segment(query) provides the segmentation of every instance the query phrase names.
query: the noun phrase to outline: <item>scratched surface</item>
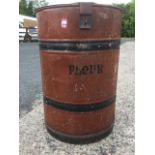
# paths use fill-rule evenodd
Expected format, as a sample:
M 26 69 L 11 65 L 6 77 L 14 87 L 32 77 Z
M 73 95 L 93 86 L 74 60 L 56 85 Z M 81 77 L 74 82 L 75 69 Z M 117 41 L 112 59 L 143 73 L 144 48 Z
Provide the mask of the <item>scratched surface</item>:
M 46 130 L 44 126 L 43 106 L 42 105 L 42 99 L 38 99 L 32 104 L 36 105 L 35 109 L 30 112 L 26 115 L 20 119 L 20 155 L 134 155 L 134 150 L 135 152 L 134 145 L 134 42 L 130 41 L 125 43 L 121 44 L 119 69 L 117 91 L 116 114 L 115 126 L 112 133 L 106 138 L 94 143 L 86 145 L 80 145 L 68 144 L 57 140 L 49 135 Z

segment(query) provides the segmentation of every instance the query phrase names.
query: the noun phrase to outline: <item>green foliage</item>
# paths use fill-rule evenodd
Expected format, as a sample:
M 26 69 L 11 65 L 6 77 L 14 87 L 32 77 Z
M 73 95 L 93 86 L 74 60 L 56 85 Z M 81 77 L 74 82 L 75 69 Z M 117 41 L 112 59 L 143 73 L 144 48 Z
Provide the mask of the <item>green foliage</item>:
M 47 4 L 49 3 L 45 1 L 47 0 L 34 0 L 34 5 L 33 5 L 35 9 L 41 7 L 49 5 Z
M 31 16 L 35 16 L 34 11 L 36 8 L 42 7 L 48 5 L 48 1 L 47 3 L 46 0 L 33 0 L 35 1 L 29 0 L 20 0 L 19 5 L 19 13 L 25 15 Z
M 34 15 L 33 9 L 34 11 L 33 7 L 33 3 L 34 2 L 30 1 L 27 8 L 27 15 L 31 16 L 35 16 Z
M 114 6 L 116 6 L 122 9 L 122 29 L 121 36 L 124 37 L 135 37 L 135 2 L 136 1 L 132 0 L 133 1 L 127 4 L 114 4 Z
M 19 13 L 22 14 L 26 15 L 27 13 L 27 4 L 26 0 L 20 0 L 19 5 Z

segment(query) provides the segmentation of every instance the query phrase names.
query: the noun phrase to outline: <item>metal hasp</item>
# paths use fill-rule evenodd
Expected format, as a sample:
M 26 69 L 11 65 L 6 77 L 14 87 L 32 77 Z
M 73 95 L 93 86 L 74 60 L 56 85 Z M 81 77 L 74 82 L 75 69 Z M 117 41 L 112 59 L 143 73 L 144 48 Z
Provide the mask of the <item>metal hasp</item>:
M 80 20 L 79 25 L 80 29 L 91 29 L 92 27 L 92 4 L 94 3 L 80 3 Z

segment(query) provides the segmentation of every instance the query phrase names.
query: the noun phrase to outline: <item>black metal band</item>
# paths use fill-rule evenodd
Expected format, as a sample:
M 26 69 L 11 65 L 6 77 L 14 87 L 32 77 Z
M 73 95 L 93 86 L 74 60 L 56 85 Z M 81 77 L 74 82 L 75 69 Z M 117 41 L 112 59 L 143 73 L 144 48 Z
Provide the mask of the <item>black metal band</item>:
M 95 103 L 82 105 L 72 104 L 58 102 L 50 99 L 45 96 L 44 97 L 44 104 L 46 104 L 54 107 L 60 109 L 68 111 L 79 112 L 86 112 L 93 111 L 108 107 L 108 105 L 109 107 L 112 103 L 113 105 L 116 99 L 116 96 L 114 96 L 110 98 L 109 99 L 102 102 Z
M 62 133 L 51 128 L 46 124 L 46 128 L 49 133 L 50 134 L 54 137 L 64 142 L 70 143 L 73 144 L 86 144 L 98 141 L 107 136 L 112 132 L 113 128 L 113 124 L 108 128 L 105 130 L 103 130 L 99 132 L 90 134 L 91 135 L 76 136 L 70 135 L 63 133 Z
M 118 49 L 120 44 L 120 40 L 107 40 L 103 41 L 93 41 L 85 42 L 87 41 L 83 42 L 54 42 L 40 41 L 39 46 L 40 46 L 40 50 L 60 50 L 77 51 L 90 51 L 103 50 L 101 51 L 105 50 L 114 49 Z

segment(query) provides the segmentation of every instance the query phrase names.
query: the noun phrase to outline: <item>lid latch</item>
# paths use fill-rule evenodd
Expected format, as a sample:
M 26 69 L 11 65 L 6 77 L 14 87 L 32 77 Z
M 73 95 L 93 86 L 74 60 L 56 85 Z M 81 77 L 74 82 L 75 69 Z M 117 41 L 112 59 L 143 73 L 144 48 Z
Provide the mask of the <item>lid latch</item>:
M 94 3 L 80 3 L 80 17 L 79 28 L 82 29 L 91 29 L 92 27 L 92 4 Z

